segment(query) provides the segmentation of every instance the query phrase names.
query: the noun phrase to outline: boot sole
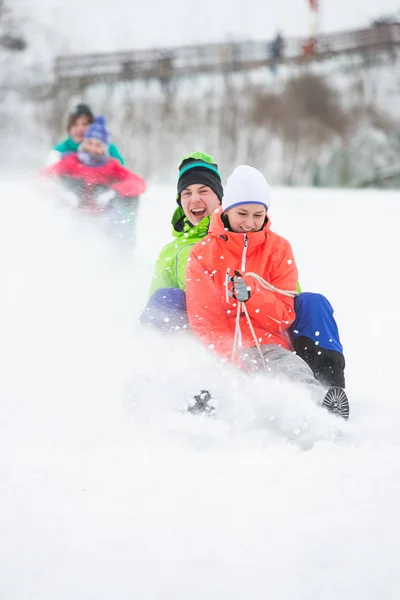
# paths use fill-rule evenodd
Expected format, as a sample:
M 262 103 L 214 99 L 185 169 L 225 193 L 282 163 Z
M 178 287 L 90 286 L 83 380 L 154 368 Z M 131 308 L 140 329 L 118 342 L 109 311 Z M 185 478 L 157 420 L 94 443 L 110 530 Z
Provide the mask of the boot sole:
M 348 399 L 346 393 L 342 388 L 336 386 L 332 386 L 328 391 L 323 401 L 323 406 L 333 413 L 341 417 L 346 420 L 349 418 L 350 408 Z

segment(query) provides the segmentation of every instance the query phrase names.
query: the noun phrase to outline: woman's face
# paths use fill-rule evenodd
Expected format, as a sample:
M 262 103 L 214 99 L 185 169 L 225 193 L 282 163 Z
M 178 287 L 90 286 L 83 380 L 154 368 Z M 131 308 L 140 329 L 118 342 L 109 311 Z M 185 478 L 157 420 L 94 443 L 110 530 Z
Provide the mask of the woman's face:
M 105 153 L 105 151 L 104 144 L 99 140 L 95 138 L 88 138 L 85 142 L 82 148 L 84 151 L 96 156 L 99 156 Z
M 69 132 L 70 137 L 77 143 L 80 144 L 83 140 L 85 133 L 87 129 L 90 124 L 90 121 L 88 117 L 83 115 L 78 117 L 75 121 L 71 126 Z
M 220 205 L 220 201 L 217 195 L 209 186 L 201 184 L 192 184 L 183 190 L 180 196 L 182 209 L 183 209 L 188 220 L 194 225 L 198 224 L 203 218 L 212 214 Z
M 266 208 L 262 204 L 244 204 L 233 207 L 225 212 L 229 220 L 232 231 L 240 233 L 246 233 L 258 231 L 263 227 L 266 216 Z

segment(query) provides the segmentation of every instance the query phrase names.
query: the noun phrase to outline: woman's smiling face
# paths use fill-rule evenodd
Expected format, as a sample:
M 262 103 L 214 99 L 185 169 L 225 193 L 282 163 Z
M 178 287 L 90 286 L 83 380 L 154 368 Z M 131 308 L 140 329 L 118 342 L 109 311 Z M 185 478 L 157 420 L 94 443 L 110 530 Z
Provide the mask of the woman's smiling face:
M 266 209 L 264 205 L 257 203 L 246 204 L 237 205 L 226 211 L 225 213 L 228 218 L 232 231 L 243 233 L 258 231 L 263 228 L 266 216 Z

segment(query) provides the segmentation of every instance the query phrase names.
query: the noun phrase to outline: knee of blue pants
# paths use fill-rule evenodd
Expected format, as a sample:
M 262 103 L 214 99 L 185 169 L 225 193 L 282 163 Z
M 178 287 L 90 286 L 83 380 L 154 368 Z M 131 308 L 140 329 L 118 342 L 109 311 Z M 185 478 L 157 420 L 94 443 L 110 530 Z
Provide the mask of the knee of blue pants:
M 146 306 L 140 318 L 140 322 L 151 326 L 161 330 L 171 330 L 188 326 L 188 321 L 186 307 L 186 295 L 184 291 L 178 288 L 160 288 L 154 292 L 148 301 Z
M 330 303 L 324 295 L 308 292 L 304 292 L 296 296 L 295 301 L 295 305 L 296 318 L 289 331 L 292 340 L 302 336 L 308 337 L 318 346 L 325 349 L 332 350 L 343 353 L 343 348 L 340 339 L 337 324 L 334 317 L 334 311 Z

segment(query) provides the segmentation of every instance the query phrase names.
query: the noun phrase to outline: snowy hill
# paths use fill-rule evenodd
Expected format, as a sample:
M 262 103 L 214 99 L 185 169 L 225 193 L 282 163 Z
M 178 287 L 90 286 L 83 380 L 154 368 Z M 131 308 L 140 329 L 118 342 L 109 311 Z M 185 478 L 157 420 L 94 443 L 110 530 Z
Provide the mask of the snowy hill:
M 126 600 L 136 598 L 143 600 L 237 600 L 269 597 L 275 600 L 398 599 L 399 516 L 400 488 L 399 451 L 400 407 L 397 396 L 397 342 L 400 332 L 399 310 L 388 304 L 389 294 L 400 287 L 396 276 L 398 195 L 390 192 L 274 189 L 271 213 L 273 229 L 291 239 L 304 289 L 324 292 L 335 306 L 347 360 L 347 384 L 353 412 L 348 425 L 314 407 L 292 389 L 256 381 L 250 386 L 232 376 L 214 373 L 209 356 L 185 339 L 169 341 L 137 332 L 135 322 L 145 302 L 152 266 L 160 246 L 170 238 L 169 217 L 174 205 L 174 188 L 152 186 L 141 202 L 137 248 L 133 251 L 104 236 L 93 224 L 79 219 L 36 191 L 31 181 L 0 183 L 3 292 L 1 298 L 2 373 L 0 386 L 0 596 L 17 600 Z M 201 385 L 209 385 L 220 402 L 220 419 L 197 418 L 180 410 L 186 398 Z M 285 441 L 307 419 L 309 426 L 297 441 Z

